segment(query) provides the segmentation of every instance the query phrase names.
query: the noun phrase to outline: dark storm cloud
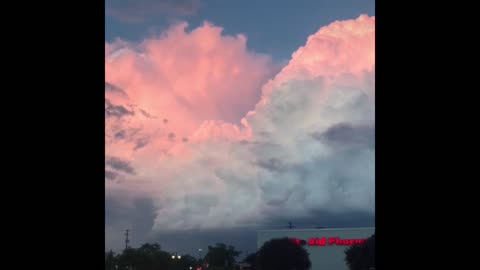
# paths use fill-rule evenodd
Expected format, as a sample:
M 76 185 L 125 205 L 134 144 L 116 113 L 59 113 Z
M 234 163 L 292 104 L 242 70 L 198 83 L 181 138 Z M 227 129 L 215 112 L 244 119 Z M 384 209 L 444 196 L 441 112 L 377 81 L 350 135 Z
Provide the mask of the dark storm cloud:
M 371 147 L 375 147 L 375 127 L 373 126 L 365 125 L 361 126 L 357 125 L 357 126 L 347 123 L 341 123 L 331 127 L 322 133 L 315 133 L 312 135 L 315 139 L 329 143 L 354 144 L 358 144 L 367 145 Z
M 105 91 L 108 92 L 115 93 L 119 94 L 123 96 L 127 96 L 127 95 L 124 90 L 114 85 L 107 82 L 105 82 Z
M 133 218 L 132 219 L 132 228 L 138 231 L 143 232 L 149 232 L 153 226 L 155 217 L 156 217 L 155 212 L 154 203 L 153 205 L 153 200 L 148 198 L 138 199 L 134 202 L 134 208 L 133 206 L 134 213 L 132 213 Z
M 158 117 L 153 116 L 144 110 L 142 109 L 140 109 L 140 111 L 145 117 L 154 119 Z
M 115 105 L 110 102 L 110 100 L 106 99 L 105 100 L 105 116 L 108 117 L 115 117 L 120 118 L 124 116 L 130 115 L 134 115 L 134 112 L 127 109 L 123 106 L 119 105 Z
M 115 134 L 115 139 L 125 139 L 126 137 L 126 131 L 124 130 L 122 130 L 116 133 Z
M 116 157 L 107 157 L 105 163 L 112 168 L 118 171 L 121 171 L 130 174 L 135 174 L 135 170 L 134 169 L 130 164 L 129 162 Z
M 150 141 L 150 138 L 144 135 L 138 135 L 138 133 L 142 130 L 138 129 L 123 129 L 115 133 L 114 138 L 117 140 L 125 140 L 125 141 L 134 143 L 135 145 L 133 149 L 134 151 L 142 148 L 148 145 Z
M 141 138 L 137 140 L 136 139 L 136 144 L 134 150 L 137 150 L 144 147 L 149 143 L 149 139 L 147 138 Z
M 134 142 L 136 145 L 136 149 L 140 148 L 148 144 L 149 140 L 148 138 L 140 134 L 139 133 L 143 130 L 140 128 L 129 128 L 125 129 L 122 129 L 114 133 L 114 138 L 117 140 L 124 140 L 130 142 Z
M 200 0 L 106 0 L 106 15 L 113 17 L 120 21 L 132 23 L 138 23 L 143 22 L 152 17 L 161 15 L 178 16 L 188 16 L 197 13 L 200 7 Z
M 115 172 L 110 170 L 105 170 L 105 178 L 108 180 L 115 180 L 118 176 L 119 175 Z
M 350 211 L 339 213 L 330 212 L 326 210 L 315 210 L 311 212 L 311 216 L 303 218 L 285 217 L 272 217 L 261 227 L 264 229 L 284 229 L 288 228 L 288 222 L 292 222 L 294 226 L 298 229 L 332 228 L 342 228 L 375 227 L 375 214 L 361 211 Z

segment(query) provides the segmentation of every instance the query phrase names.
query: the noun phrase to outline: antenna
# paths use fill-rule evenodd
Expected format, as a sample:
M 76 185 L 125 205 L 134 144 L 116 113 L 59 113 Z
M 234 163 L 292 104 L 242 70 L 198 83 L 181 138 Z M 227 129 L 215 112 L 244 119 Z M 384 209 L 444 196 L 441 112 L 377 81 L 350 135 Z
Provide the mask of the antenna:
M 128 238 L 129 234 L 129 231 L 131 230 L 127 229 L 126 228 L 125 237 L 126 235 L 125 242 L 125 249 L 128 249 L 128 245 L 130 241 Z

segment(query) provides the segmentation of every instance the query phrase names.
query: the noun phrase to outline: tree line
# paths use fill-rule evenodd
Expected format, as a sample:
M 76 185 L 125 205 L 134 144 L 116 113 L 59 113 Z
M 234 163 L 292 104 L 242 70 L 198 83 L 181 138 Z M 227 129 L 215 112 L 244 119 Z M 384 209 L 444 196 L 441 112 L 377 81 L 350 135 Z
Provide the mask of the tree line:
M 208 246 L 208 251 L 203 258 L 196 258 L 187 254 L 182 254 L 170 253 L 161 249 L 160 245 L 156 243 L 152 244 L 148 243 L 144 244 L 138 248 L 128 248 L 117 254 L 112 251 L 105 252 L 105 270 L 223 270 L 249 269 L 256 270 L 306 270 L 310 269 L 311 265 L 308 252 L 301 246 L 296 244 L 288 238 L 282 238 L 280 239 L 273 239 L 265 243 L 257 252 L 247 255 L 243 261 L 244 265 L 238 265 L 237 257 L 242 253 L 237 250 L 233 246 L 219 243 L 214 246 Z M 345 250 L 345 261 L 350 270 L 370 270 L 375 268 L 375 235 L 373 235 L 362 244 L 353 245 Z
M 193 270 L 202 269 L 223 270 L 234 269 L 234 264 L 237 258 L 241 253 L 232 246 L 219 243 L 214 246 L 209 246 L 207 254 L 202 258 L 198 259 L 188 254 L 184 254 L 170 253 L 161 249 L 160 245 L 156 243 L 153 244 L 147 243 L 137 248 L 130 247 L 117 254 L 112 251 L 105 252 L 105 270 Z

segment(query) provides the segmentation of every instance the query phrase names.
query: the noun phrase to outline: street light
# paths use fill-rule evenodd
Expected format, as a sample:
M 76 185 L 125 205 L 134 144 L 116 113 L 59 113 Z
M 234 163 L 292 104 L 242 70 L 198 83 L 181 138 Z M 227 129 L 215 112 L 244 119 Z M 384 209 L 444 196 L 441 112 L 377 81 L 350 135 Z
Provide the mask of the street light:
M 172 259 L 175 259 L 175 255 L 172 255 Z
M 179 259 L 181 259 L 181 256 L 179 255 L 176 257 Z

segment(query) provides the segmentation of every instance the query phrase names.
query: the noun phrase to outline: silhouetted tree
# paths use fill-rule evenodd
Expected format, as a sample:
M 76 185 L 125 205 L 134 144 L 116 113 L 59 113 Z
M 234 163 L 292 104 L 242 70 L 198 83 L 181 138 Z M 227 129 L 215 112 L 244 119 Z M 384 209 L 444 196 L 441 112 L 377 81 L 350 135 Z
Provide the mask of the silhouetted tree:
M 174 260 L 172 266 L 171 270 L 189 270 L 189 266 L 190 267 L 195 270 L 200 265 L 194 257 L 189 255 L 184 255 L 178 260 Z
M 118 265 L 118 269 L 121 270 L 129 270 L 134 266 L 138 266 L 138 265 L 140 261 L 138 254 L 138 252 L 133 248 L 126 248 L 118 257 L 118 261 L 117 259 Z
M 294 269 L 299 270 L 305 270 L 310 269 L 311 265 L 308 252 L 302 247 L 296 244 L 287 238 L 282 238 L 280 239 L 272 239 L 264 244 L 257 253 L 256 265 L 256 269 L 263 270 L 290 270 Z
M 139 264 L 135 268 L 135 270 L 168 269 L 171 263 L 171 255 L 166 252 L 161 250 L 161 246 L 155 243 L 153 244 L 146 243 L 141 246 L 137 251 L 137 255 L 139 256 L 140 260 Z
M 137 248 L 130 247 L 124 250 L 118 255 L 111 251 L 105 253 L 105 270 L 189 270 L 191 266 L 193 270 L 197 270 L 197 267 L 202 266 L 201 261 L 187 254 L 174 254 L 182 256 L 173 258 L 171 253 L 161 250 L 161 245 L 154 243 L 147 243 Z M 241 253 L 232 246 L 227 246 L 224 244 L 218 244 L 214 247 L 209 247 L 209 251 L 205 257 L 211 266 L 208 270 L 225 270 L 234 268 L 235 258 Z
M 257 256 L 257 255 L 256 251 L 255 253 L 252 253 L 247 256 L 244 260 L 244 262 L 249 264 L 252 268 L 253 269 L 255 269 Z
M 115 266 L 117 263 L 117 257 L 113 251 L 108 251 L 110 252 L 105 252 L 105 270 L 115 270 Z
M 350 247 L 345 251 L 345 256 L 346 254 L 345 260 L 350 270 L 368 270 L 375 267 L 375 234 L 373 234 L 367 241 L 362 244 L 357 244 Z
M 118 270 L 144 270 L 171 269 L 173 263 L 170 254 L 164 251 L 162 251 L 160 245 L 156 244 L 152 244 L 146 243 L 137 249 L 133 248 L 129 248 L 123 251 L 117 258 L 116 262 L 118 266 Z
M 213 247 L 208 245 L 208 252 L 205 257 L 205 259 L 208 263 L 210 268 L 233 268 L 236 257 L 242 253 L 236 250 L 232 245 L 227 246 L 223 243 L 219 243 Z

